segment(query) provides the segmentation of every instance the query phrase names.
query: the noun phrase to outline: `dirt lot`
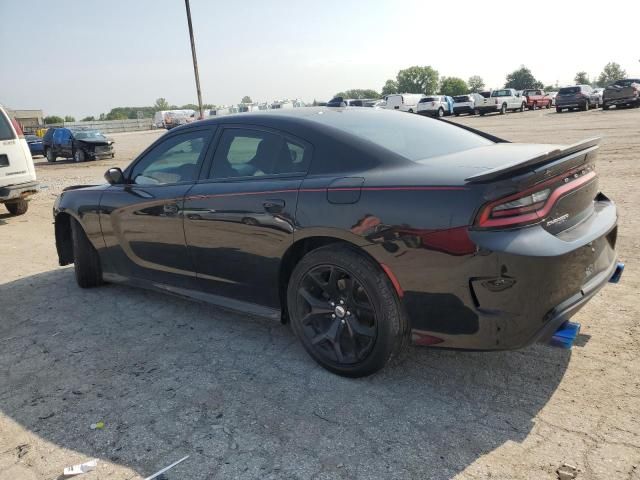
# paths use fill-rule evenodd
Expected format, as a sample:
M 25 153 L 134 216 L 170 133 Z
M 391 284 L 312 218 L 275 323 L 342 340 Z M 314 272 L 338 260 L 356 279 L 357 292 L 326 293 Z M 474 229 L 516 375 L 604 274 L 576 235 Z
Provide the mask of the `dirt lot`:
M 517 142 L 568 143 L 593 136 L 604 135 L 599 166 L 602 190 L 619 204 L 620 215 L 619 254 L 628 266 L 621 284 L 605 288 L 575 319 L 584 325 L 578 346 L 569 352 L 536 345 L 523 351 L 491 354 L 413 349 L 404 362 L 367 379 L 347 380 L 323 371 L 306 354 L 286 326 L 148 292 L 114 285 L 82 291 L 75 284 L 72 268 L 57 267 L 50 211 L 56 194 L 66 185 L 99 181 L 108 165 L 124 166 L 160 133 L 150 132 L 116 135 L 117 159 L 83 164 L 36 162 L 42 189 L 25 216 L 13 218 L 0 214 L 0 249 L 3 253 L 0 296 L 0 479 L 56 479 L 65 466 L 98 457 L 99 469 L 81 478 L 140 479 L 188 454 L 191 458 L 167 473 L 169 479 L 248 478 L 485 479 L 556 479 L 556 469 L 565 462 L 578 466 L 578 479 L 640 479 L 640 409 L 639 246 L 640 191 L 638 180 L 640 153 L 640 109 L 557 114 L 551 110 L 458 119 L 462 122 Z M 92 431 L 90 424 L 103 420 L 106 428 Z

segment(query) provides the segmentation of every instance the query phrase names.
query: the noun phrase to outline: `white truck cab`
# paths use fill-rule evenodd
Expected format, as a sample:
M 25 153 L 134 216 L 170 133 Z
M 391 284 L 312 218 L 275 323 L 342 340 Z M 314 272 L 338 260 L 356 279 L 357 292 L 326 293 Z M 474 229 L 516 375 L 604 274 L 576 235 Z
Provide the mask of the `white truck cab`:
M 426 96 L 423 94 L 390 94 L 385 97 L 386 103 L 386 107 L 384 108 L 399 110 L 411 113 L 417 113 L 417 106 L 421 99 Z
M 0 104 L 0 201 L 12 215 L 22 215 L 28 210 L 28 197 L 37 192 L 37 186 L 35 169 L 32 157 L 27 142 L 24 137 L 21 127 L 16 121 L 10 119 L 3 107 Z
M 505 114 L 507 110 L 516 111 L 524 111 L 526 107 L 526 99 L 522 97 L 522 95 L 514 89 L 509 88 L 492 90 L 490 97 L 483 97 L 482 101 L 476 104 L 476 110 L 478 110 L 481 115 L 491 112 L 498 112 L 501 114 Z

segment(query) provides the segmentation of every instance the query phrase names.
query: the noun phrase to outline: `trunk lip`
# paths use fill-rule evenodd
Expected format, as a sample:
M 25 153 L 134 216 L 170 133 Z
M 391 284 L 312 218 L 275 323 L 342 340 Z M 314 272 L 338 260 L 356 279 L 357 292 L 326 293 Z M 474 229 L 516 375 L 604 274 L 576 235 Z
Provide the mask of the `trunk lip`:
M 464 180 L 469 183 L 482 183 L 497 180 L 508 174 L 525 170 L 529 167 L 537 167 L 576 153 L 588 153 L 597 149 L 601 141 L 601 137 L 594 137 L 560 148 L 546 152 L 523 162 L 521 161 L 511 163 L 475 174 Z

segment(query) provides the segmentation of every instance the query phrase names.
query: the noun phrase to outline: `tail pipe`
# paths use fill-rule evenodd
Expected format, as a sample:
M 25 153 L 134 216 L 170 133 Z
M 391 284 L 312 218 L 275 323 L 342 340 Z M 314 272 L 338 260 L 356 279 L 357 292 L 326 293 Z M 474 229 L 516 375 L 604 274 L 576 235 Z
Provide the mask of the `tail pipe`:
M 560 326 L 549 341 L 549 345 L 560 348 L 571 349 L 575 340 L 579 333 L 581 325 L 578 323 L 567 321 Z
M 622 262 L 618 262 L 616 266 L 615 270 L 609 281 L 611 283 L 618 283 L 620 280 L 624 270 L 625 266 L 626 265 Z

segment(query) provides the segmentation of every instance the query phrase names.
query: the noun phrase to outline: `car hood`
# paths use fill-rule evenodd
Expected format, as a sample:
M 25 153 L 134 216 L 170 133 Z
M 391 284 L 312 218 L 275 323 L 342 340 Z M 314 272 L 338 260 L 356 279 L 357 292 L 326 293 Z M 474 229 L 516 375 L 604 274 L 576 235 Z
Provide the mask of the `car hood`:
M 113 144 L 113 140 L 105 139 L 107 140 L 93 139 L 79 139 L 76 141 L 94 145 L 109 145 Z
M 103 190 L 109 187 L 111 185 L 107 184 L 101 184 L 97 185 L 74 185 L 63 188 L 63 192 L 67 192 L 67 191 L 83 189 L 86 190 Z

